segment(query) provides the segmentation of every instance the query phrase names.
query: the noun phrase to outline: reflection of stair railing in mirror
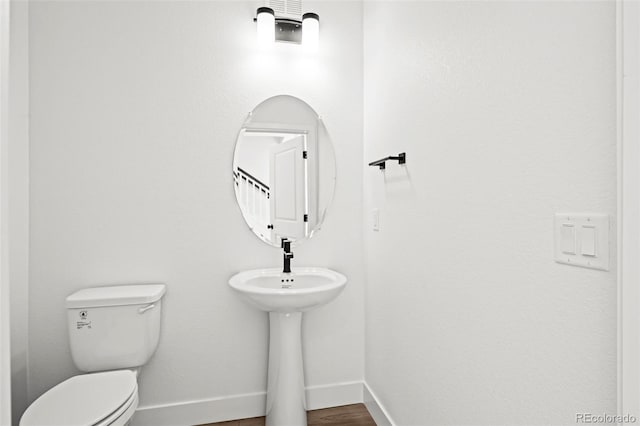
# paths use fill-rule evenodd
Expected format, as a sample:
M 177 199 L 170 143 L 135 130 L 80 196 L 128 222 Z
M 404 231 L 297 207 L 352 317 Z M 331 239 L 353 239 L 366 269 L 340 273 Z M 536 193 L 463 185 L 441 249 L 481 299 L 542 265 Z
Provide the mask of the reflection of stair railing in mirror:
M 264 238 L 270 238 L 272 231 L 270 216 L 270 207 L 269 203 L 270 195 L 270 187 L 252 175 L 252 174 L 237 166 L 237 170 L 233 173 L 235 184 L 238 188 L 240 192 L 240 201 L 242 205 L 242 210 L 251 229 L 256 232 Z

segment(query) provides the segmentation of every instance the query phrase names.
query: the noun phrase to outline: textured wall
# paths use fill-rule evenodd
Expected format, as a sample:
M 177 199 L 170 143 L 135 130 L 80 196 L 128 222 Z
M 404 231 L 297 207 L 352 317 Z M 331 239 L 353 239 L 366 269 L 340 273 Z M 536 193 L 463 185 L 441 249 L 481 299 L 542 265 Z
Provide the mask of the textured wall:
M 64 2 L 34 2 L 30 8 L 31 66 L 31 215 L 30 280 L 30 400 L 75 372 L 67 342 L 64 298 L 73 291 L 95 285 L 160 280 L 168 285 L 159 350 L 144 370 L 140 386 L 142 406 L 260 391 L 266 389 L 267 315 L 244 304 L 227 286 L 228 277 L 241 270 L 281 264 L 281 253 L 258 240 L 246 226 L 235 201 L 231 170 L 235 138 L 249 111 L 262 100 L 281 93 L 300 97 L 322 115 L 335 145 L 339 176 L 333 205 L 322 232 L 295 251 L 294 265 L 321 265 L 341 271 L 350 279 L 346 290 L 335 302 L 306 315 L 304 322 L 307 385 L 319 385 L 363 379 L 364 340 L 361 170 L 362 150 L 362 108 L 361 3 L 305 2 L 305 6 L 323 16 L 321 50 L 315 55 L 303 54 L 296 47 L 279 45 L 270 55 L 258 50 L 255 41 L 255 2 Z
M 28 40 L 28 2 L 11 0 L 10 46 L 9 129 L 8 163 L 9 229 L 9 263 L 11 314 L 11 385 L 13 422 L 17 424 L 18 419 L 28 404 L 27 388 L 28 344 L 28 285 L 29 201 L 29 83 L 28 60 L 29 55 Z
M 366 313 L 366 380 L 399 425 L 575 425 L 576 412 L 616 413 L 616 273 L 562 266 L 553 262 L 553 214 L 562 211 L 596 211 L 616 215 L 615 4 L 611 2 L 364 2 L 364 152 L 366 162 L 406 150 L 407 168 L 390 165 L 385 174 L 371 167 L 364 170 L 365 183 Z M 381 232 L 371 232 L 371 208 L 381 210 Z

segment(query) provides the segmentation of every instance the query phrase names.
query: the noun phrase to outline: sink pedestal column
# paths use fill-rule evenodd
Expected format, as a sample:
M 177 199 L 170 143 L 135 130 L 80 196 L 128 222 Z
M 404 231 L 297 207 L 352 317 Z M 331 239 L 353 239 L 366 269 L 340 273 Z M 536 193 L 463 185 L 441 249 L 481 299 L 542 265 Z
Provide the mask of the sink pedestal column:
M 302 312 L 285 313 L 269 312 L 270 331 L 266 417 L 266 426 L 306 426 L 306 402 L 303 369 L 301 338 L 301 326 Z

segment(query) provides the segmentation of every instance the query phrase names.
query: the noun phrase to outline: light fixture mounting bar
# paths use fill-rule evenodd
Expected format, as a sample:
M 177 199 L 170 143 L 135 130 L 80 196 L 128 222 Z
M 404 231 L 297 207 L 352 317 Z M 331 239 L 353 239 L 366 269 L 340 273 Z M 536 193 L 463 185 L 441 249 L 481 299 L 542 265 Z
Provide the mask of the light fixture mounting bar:
M 280 18 L 276 17 L 275 22 L 275 41 L 299 44 L 302 42 L 302 21 L 286 18 Z

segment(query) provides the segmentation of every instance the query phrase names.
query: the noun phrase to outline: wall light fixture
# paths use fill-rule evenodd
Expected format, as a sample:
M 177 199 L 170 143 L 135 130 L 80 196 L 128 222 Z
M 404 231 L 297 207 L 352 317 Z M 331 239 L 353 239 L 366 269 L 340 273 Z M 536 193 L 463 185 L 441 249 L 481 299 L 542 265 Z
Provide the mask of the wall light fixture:
M 257 24 L 257 28 L 258 40 L 260 44 L 269 44 L 275 41 L 298 44 L 302 44 L 304 47 L 312 50 L 317 48 L 319 39 L 319 15 L 315 13 L 304 13 L 301 20 L 290 17 L 283 17 L 277 16 L 272 8 L 268 7 L 258 7 L 254 20 Z
M 273 43 L 275 36 L 275 15 L 273 9 L 266 7 L 259 7 L 257 10 L 256 17 L 254 20 L 257 24 L 257 37 L 259 45 L 267 45 Z
M 302 44 L 306 47 L 312 49 L 317 49 L 319 40 L 319 15 L 315 13 L 309 12 L 302 15 Z

